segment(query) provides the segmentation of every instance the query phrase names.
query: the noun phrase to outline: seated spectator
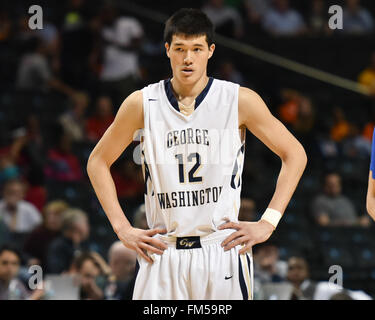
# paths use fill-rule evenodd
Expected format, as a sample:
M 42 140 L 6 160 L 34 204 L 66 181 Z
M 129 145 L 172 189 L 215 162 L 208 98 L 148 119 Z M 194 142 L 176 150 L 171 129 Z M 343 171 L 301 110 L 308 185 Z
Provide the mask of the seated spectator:
M 343 11 L 343 28 L 342 32 L 349 34 L 364 34 L 369 33 L 374 31 L 374 22 L 371 13 L 360 5 L 360 0 L 346 0 L 346 5 Z
M 282 104 L 278 107 L 278 111 L 280 119 L 284 124 L 288 126 L 293 125 L 297 122 L 298 118 L 300 99 L 301 101 L 301 94 L 297 91 L 290 89 L 282 89 L 280 95 L 281 93 Z
M 3 198 L 0 202 L 0 218 L 6 225 L 10 233 L 11 239 L 18 243 L 21 247 L 24 239 L 32 230 L 42 222 L 42 216 L 35 206 L 24 200 L 25 188 L 23 183 L 19 180 L 10 180 L 4 185 Z
M 257 220 L 256 204 L 255 201 L 249 198 L 242 198 L 241 201 L 241 205 L 239 211 L 239 215 L 238 217 L 239 221 L 253 221 Z
M 288 261 L 287 279 L 293 286 L 293 291 L 289 300 L 329 300 L 339 293 L 347 293 L 352 299 L 359 300 L 372 300 L 372 298 L 363 291 L 357 291 L 345 290 L 336 284 L 325 281 L 316 282 L 311 280 L 310 279 L 308 262 L 303 258 L 299 257 L 291 257 Z
M 16 83 L 18 88 L 23 90 L 27 90 L 47 92 L 51 88 L 52 88 L 68 96 L 73 96 L 77 92 L 54 76 L 48 61 L 46 53 L 46 48 L 41 39 L 34 37 L 28 40 L 29 44 L 28 52 L 21 59 L 18 70 Z
M 41 212 L 46 203 L 47 199 L 47 190 L 44 185 L 44 173 L 42 168 L 34 167 L 36 168 L 30 168 L 27 177 L 27 181 L 25 182 L 26 186 L 25 200 L 31 203 Z
M 307 21 L 309 32 L 313 35 L 321 36 L 322 35 L 328 35 L 333 33 L 333 30 L 330 29 L 328 25 L 329 17 L 328 13 L 328 9 L 325 4 L 325 0 L 311 0 L 311 6 Z
M 144 229 L 145 230 L 149 229 L 147 221 L 145 206 L 146 205 L 142 204 L 137 209 L 134 214 L 133 223 L 134 228 Z
M 238 38 L 242 37 L 243 33 L 243 23 L 241 15 L 233 8 L 229 6 L 225 5 L 223 0 L 208 0 L 204 6 L 203 6 L 202 10 L 208 17 L 212 22 L 214 26 L 217 33 L 230 37 Z
M 9 242 L 10 241 L 10 237 L 9 230 L 7 226 L 3 221 L 2 217 L 0 217 L 0 246 L 4 244 Z
M 348 137 L 343 141 L 342 146 L 344 156 L 351 158 L 360 159 L 368 159 L 371 154 L 371 141 L 369 141 L 361 135 L 358 125 L 352 124 L 350 133 Z
M 238 84 L 243 85 L 244 83 L 244 79 L 241 73 L 234 65 L 231 61 L 222 61 L 220 65 L 217 74 L 217 78 L 223 80 L 234 82 Z
M 47 163 L 45 169 L 45 173 L 46 177 L 52 180 L 59 181 L 72 182 L 81 181 L 83 177 L 83 172 L 79 160 L 76 155 L 72 151 L 72 142 L 71 137 L 67 134 L 61 134 L 58 145 L 56 147 L 49 150 L 48 153 Z
M 324 186 L 323 191 L 320 195 L 316 196 L 312 203 L 312 214 L 317 223 L 322 226 L 353 226 L 358 225 L 366 227 L 369 225 L 370 221 L 366 214 L 361 217 L 358 217 L 353 204 L 351 200 L 342 194 L 341 176 L 336 173 L 328 173 L 324 179 Z
M 73 105 L 71 109 L 60 116 L 59 121 L 63 128 L 66 134 L 70 135 L 70 136 L 74 142 L 82 142 L 85 138 L 85 126 L 86 124 L 85 111 L 89 103 L 89 96 L 83 93 L 79 93 L 74 95 L 72 99 L 73 101 Z
M 144 193 L 144 183 L 140 167 L 135 164 L 132 160 L 123 160 L 119 165 L 119 167 L 113 170 L 113 178 L 116 188 L 118 197 L 121 199 L 140 196 Z
M 271 242 L 268 241 L 256 246 L 254 249 L 254 275 L 260 283 L 279 282 L 285 280 L 287 271 L 287 262 L 285 261 L 279 260 L 279 252 L 277 246 Z
M 53 274 L 59 274 L 63 272 L 68 271 L 75 257 L 82 249 L 83 243 L 89 236 L 90 228 L 87 216 L 87 214 L 80 209 L 70 208 L 64 212 L 62 224 L 61 235 L 53 240 L 51 244 L 48 247 L 46 260 L 47 268 L 47 272 Z
M 61 200 L 56 200 L 48 203 L 45 207 L 43 211 L 43 224 L 34 229 L 26 240 L 24 247 L 24 251 L 33 261 L 31 264 L 41 265 L 44 270 L 46 263 L 46 257 L 49 244 L 57 237 L 59 236 L 62 227 L 62 223 L 63 213 L 69 207 L 67 203 Z
M 371 59 L 370 64 L 367 68 L 362 71 L 358 77 L 358 82 L 368 88 L 371 94 L 375 96 L 375 51 L 371 54 Z M 371 127 L 371 132 L 370 137 L 372 137 L 372 129 Z
M 107 274 L 110 270 L 103 259 L 96 253 L 88 252 L 83 252 L 75 258 L 70 269 L 69 273 L 77 276 L 80 287 L 80 300 L 100 300 L 104 299 L 104 293 L 103 291 L 106 281 Z
M 88 139 L 93 142 L 97 142 L 103 135 L 109 126 L 110 126 L 114 119 L 113 110 L 113 106 L 110 97 L 106 96 L 100 96 L 97 100 L 95 115 L 87 119 L 86 126 L 86 134 Z
M 133 291 L 132 282 L 135 275 L 136 255 L 137 257 L 136 251 L 126 248 L 121 241 L 117 241 L 113 243 L 109 250 L 108 258 L 110 267 L 112 272 L 112 277 L 110 277 L 110 281 L 107 286 L 105 291 L 106 293 L 106 299 L 125 300 L 131 300 L 132 296 L 131 292 Z
M 20 176 L 20 171 L 18 167 L 11 157 L 7 152 L 3 152 L 0 156 L 0 185 L 3 185 L 6 181 L 19 178 Z
M 306 32 L 305 24 L 303 18 L 300 13 L 293 9 L 289 8 L 289 0 L 273 0 L 273 7 L 267 11 L 263 18 L 262 24 L 264 29 L 269 33 L 276 36 L 297 36 L 302 34 Z
M 270 9 L 272 0 L 244 0 L 244 5 L 246 10 L 248 21 L 252 24 L 256 24 L 260 23 L 264 16 L 267 12 Z
M 351 125 L 348 120 L 347 120 L 343 111 L 340 107 L 335 107 L 333 111 L 333 120 L 334 122 L 332 127 L 331 128 L 331 137 L 333 141 L 339 142 L 348 137 L 351 131 Z
M 25 286 L 17 277 L 19 273 L 21 262 L 21 256 L 19 251 L 15 248 L 9 245 L 4 245 L 0 247 L 0 300 L 38 300 L 42 298 L 44 291 L 37 289 L 31 293 Z
M 11 154 L 14 160 L 20 168 L 25 169 L 26 172 L 30 169 L 35 169 L 37 170 L 44 166 L 45 152 L 44 138 L 40 126 L 40 121 L 39 117 L 34 114 L 32 114 L 27 117 L 25 125 L 20 127 L 13 131 L 13 141 L 11 147 Z

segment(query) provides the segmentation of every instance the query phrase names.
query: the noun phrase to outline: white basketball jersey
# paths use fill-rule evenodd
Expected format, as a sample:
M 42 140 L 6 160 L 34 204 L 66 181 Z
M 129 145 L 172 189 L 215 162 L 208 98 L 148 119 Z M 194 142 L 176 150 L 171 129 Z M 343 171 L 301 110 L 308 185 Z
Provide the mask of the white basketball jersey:
M 207 86 L 196 99 L 195 109 L 191 115 L 187 116 L 179 112 L 178 104 L 173 94 L 170 80 L 164 80 L 143 88 L 144 129 L 141 144 L 142 166 L 146 186 L 145 201 L 147 221 L 150 228 L 162 227 L 167 229 L 168 235 L 177 237 L 186 236 L 204 236 L 216 231 L 218 226 L 227 221 L 238 221 L 238 213 L 240 205 L 241 177 L 244 162 L 245 140 L 245 130 L 238 129 L 238 99 L 239 85 L 210 77 Z

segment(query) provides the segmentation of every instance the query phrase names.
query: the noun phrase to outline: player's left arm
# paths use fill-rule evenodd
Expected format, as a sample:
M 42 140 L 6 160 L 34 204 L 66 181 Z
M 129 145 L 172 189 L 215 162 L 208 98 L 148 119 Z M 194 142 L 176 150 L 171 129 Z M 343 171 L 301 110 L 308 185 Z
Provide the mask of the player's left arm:
M 278 178 L 274 194 L 267 208 L 273 209 L 283 214 L 295 190 L 305 168 L 307 163 L 307 157 L 303 147 L 278 119 L 273 116 L 260 96 L 253 91 L 247 88 L 241 87 L 239 90 L 239 127 L 244 126 L 266 145 L 267 147 L 280 157 L 282 164 Z M 254 245 L 266 241 L 271 235 L 276 227 L 264 219 L 255 222 L 250 222 L 240 221 L 239 223 L 229 222 L 221 226 L 220 229 L 231 228 L 238 230 L 223 241 L 224 249 L 228 250 L 240 244 L 246 245 L 240 251 L 241 254 L 247 251 Z

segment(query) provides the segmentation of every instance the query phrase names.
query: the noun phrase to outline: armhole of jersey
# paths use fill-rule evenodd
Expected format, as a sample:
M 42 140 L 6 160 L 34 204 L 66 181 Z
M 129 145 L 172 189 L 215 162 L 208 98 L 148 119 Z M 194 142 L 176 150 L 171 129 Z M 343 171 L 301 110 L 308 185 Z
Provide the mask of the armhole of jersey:
M 242 146 L 245 142 L 246 132 L 246 128 L 239 128 L 239 95 L 240 85 L 236 84 L 235 83 L 236 88 L 235 95 L 235 104 L 233 105 L 237 106 L 235 110 L 236 110 L 236 126 L 240 143 Z
M 144 129 L 149 128 L 148 118 L 149 120 L 148 111 L 149 113 L 148 106 L 148 102 L 147 87 L 145 87 L 141 90 L 142 92 L 142 98 L 143 104 L 142 102 L 143 114 L 143 125 Z

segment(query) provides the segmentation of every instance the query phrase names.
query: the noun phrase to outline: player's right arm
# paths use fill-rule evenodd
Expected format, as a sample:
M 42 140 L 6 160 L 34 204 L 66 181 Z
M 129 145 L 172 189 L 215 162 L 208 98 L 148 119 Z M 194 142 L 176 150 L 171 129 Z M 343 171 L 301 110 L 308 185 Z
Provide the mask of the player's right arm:
M 162 254 L 167 247 L 163 242 L 152 237 L 154 235 L 158 233 L 165 233 L 166 229 L 158 229 L 144 230 L 132 227 L 125 215 L 119 203 L 114 182 L 110 172 L 110 169 L 112 165 L 133 140 L 134 133 L 139 129 L 143 128 L 143 100 L 141 91 L 136 91 L 128 97 L 123 102 L 113 122 L 104 134 L 91 153 L 87 165 L 87 173 L 97 196 L 116 234 L 126 247 L 134 250 L 148 261 L 152 262 L 151 258 L 144 251 L 149 251 L 152 253 Z

